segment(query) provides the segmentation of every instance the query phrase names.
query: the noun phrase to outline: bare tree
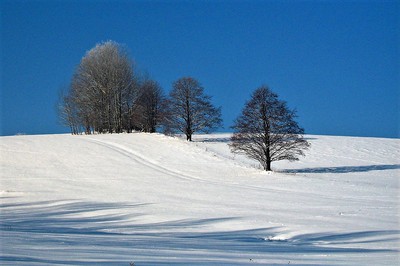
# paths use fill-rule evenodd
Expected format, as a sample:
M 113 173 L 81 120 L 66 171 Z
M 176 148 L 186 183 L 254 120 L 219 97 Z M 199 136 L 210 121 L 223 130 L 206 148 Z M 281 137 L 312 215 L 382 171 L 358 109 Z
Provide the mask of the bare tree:
M 141 129 L 142 131 L 152 133 L 156 132 L 156 128 L 160 123 L 163 116 L 162 108 L 165 97 L 162 89 L 158 83 L 150 79 L 146 79 L 140 86 L 139 96 L 137 100 L 137 104 L 135 106 L 134 114 L 137 127 Z
M 72 99 L 71 95 L 67 94 L 64 90 L 61 90 L 59 94 L 59 100 L 57 104 L 57 109 L 58 115 L 62 124 L 67 126 L 70 128 L 71 134 L 75 135 L 80 133 L 80 124 L 78 115 L 74 100 Z
M 71 81 L 71 90 L 69 96 L 73 103 L 80 121 L 85 130 L 85 133 L 89 134 L 94 131 L 101 133 L 119 133 L 123 131 L 125 126 L 131 124 L 127 121 L 123 121 L 130 119 L 129 113 L 132 111 L 132 103 L 135 97 L 137 88 L 133 64 L 126 51 L 118 44 L 108 40 L 107 42 L 99 44 L 88 52 L 82 59 Z
M 234 131 L 231 141 L 230 147 L 233 152 L 245 154 L 250 158 L 257 160 L 263 167 L 267 171 L 271 171 L 271 163 L 275 161 L 284 160 L 294 161 L 298 160 L 298 156 L 304 156 L 303 150 L 307 149 L 310 144 L 303 138 L 304 130 L 295 122 L 296 114 L 295 110 L 289 110 L 285 102 L 278 99 L 278 95 L 274 93 L 266 86 L 262 86 L 253 92 L 251 99 L 246 103 L 241 115 L 236 119 L 233 127 Z
M 210 96 L 204 94 L 204 90 L 198 81 L 190 77 L 185 77 L 180 79 L 179 79 L 173 83 L 173 87 L 169 95 L 168 108 L 166 119 L 165 127 L 175 132 L 181 132 L 185 134 L 188 141 L 191 141 L 193 133 L 198 132 L 203 132 L 207 133 L 216 128 L 220 127 L 222 123 L 221 114 L 221 107 L 217 108 L 212 105 Z

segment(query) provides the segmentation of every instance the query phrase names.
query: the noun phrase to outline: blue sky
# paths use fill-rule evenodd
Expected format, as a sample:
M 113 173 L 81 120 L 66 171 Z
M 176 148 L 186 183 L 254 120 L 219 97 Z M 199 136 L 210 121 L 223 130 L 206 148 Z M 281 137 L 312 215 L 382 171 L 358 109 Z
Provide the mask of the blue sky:
M 265 83 L 293 108 L 298 109 L 298 122 L 310 134 L 388 137 L 399 137 L 400 37 L 400 1 L 42 1 L 1 1 L 1 135 L 12 135 L 17 133 L 36 134 L 69 132 L 58 123 L 55 107 L 60 88 L 68 85 L 75 68 L 86 52 L 100 42 L 110 39 L 126 46 L 138 67 L 160 83 L 166 92 L 170 90 L 172 82 L 183 76 L 192 76 L 199 80 L 216 105 L 221 106 L 225 128 L 220 131 L 227 131 L 253 90 Z

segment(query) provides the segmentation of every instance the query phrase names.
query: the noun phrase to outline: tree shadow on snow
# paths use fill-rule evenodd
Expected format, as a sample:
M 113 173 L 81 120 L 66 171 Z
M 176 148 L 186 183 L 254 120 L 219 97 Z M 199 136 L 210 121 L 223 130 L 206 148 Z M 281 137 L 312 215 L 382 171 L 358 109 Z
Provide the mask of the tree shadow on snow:
M 213 265 L 218 264 L 241 265 L 245 264 L 243 258 L 250 258 L 255 255 L 270 259 L 291 257 L 296 254 L 309 254 L 313 255 L 363 253 L 397 252 L 398 250 L 361 247 L 372 243 L 398 241 L 400 234 L 399 230 L 350 232 L 346 234 L 329 233 L 299 235 L 286 240 L 276 237 L 282 228 L 259 228 L 244 230 L 213 230 L 213 228 L 222 228 L 223 223 L 239 219 L 234 217 L 202 219 L 187 219 L 161 222 L 143 223 L 141 219 L 145 214 L 141 209 L 149 204 L 132 204 L 102 203 L 71 201 L 46 201 L 33 203 L 0 205 L 0 233 L 2 245 L 0 259 L 5 264 L 24 263 L 90 265 L 129 265 L 129 261 L 135 261 L 135 265 L 162 265 L 166 264 L 181 265 Z
M 311 168 L 289 169 L 284 170 L 281 172 L 288 173 L 352 173 L 361 172 L 378 171 L 389 170 L 400 169 L 400 164 L 392 164 L 390 165 L 378 165 L 356 166 L 352 166 L 330 167 L 323 167 Z
M 196 137 L 196 139 L 194 139 L 194 142 L 214 143 L 227 143 L 231 142 L 231 141 L 230 137 L 214 137 L 210 138 L 206 137 Z
M 196 139 L 195 137 L 194 142 L 215 143 L 229 143 L 231 142 L 231 138 L 229 137 L 209 137 L 203 136 L 205 137 L 196 136 Z M 308 140 L 315 140 L 318 138 L 310 137 L 306 137 L 303 139 Z

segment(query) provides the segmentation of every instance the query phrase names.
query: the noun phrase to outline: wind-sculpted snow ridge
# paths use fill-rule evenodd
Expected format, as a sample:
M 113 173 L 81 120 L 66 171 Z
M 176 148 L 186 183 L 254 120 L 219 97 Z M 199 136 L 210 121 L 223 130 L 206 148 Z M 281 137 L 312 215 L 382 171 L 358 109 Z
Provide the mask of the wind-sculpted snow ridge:
M 242 156 L 232 154 L 228 148 L 230 134 L 196 135 L 191 143 L 180 138 L 153 134 L 130 134 L 80 136 L 60 135 L 0 137 L 1 170 L 0 195 L 0 265 L 280 265 L 394 265 L 398 264 L 400 238 L 399 215 L 400 141 L 395 139 L 307 136 L 312 145 L 305 158 L 293 163 L 283 161 L 273 164 L 273 173 L 267 173 L 259 169 L 257 163 Z

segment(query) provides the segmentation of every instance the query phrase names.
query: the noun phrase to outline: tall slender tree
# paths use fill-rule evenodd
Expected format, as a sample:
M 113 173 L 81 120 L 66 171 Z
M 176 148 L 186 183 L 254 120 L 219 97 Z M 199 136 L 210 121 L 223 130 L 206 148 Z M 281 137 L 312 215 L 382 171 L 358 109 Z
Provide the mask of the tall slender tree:
M 76 135 L 80 133 L 80 123 L 75 104 L 75 102 L 70 94 L 66 94 L 66 90 L 61 90 L 59 94 L 59 100 L 57 104 L 57 109 L 58 115 L 62 124 L 67 126 L 71 129 L 70 130 L 73 135 Z
M 304 156 L 304 150 L 308 148 L 310 144 L 303 138 L 304 130 L 299 126 L 295 120 L 296 116 L 295 110 L 290 110 L 287 106 L 285 102 L 278 99 L 278 95 L 273 92 L 266 86 L 262 86 L 253 92 L 251 98 L 245 105 L 240 116 L 236 119 L 233 127 L 234 131 L 231 141 L 230 146 L 233 152 L 245 154 L 250 158 L 257 160 L 263 167 L 267 171 L 271 171 L 271 163 L 275 161 L 284 160 L 294 161 L 298 160 L 298 156 Z
M 221 112 L 221 107 L 215 108 L 211 102 L 211 97 L 205 94 L 204 95 L 204 90 L 200 83 L 195 79 L 191 77 L 183 77 L 173 83 L 173 87 L 169 95 L 168 108 L 165 126 L 172 131 L 177 132 L 181 132 L 185 134 L 188 141 L 191 141 L 193 133 L 198 132 L 202 132 L 206 133 L 222 125 Z

